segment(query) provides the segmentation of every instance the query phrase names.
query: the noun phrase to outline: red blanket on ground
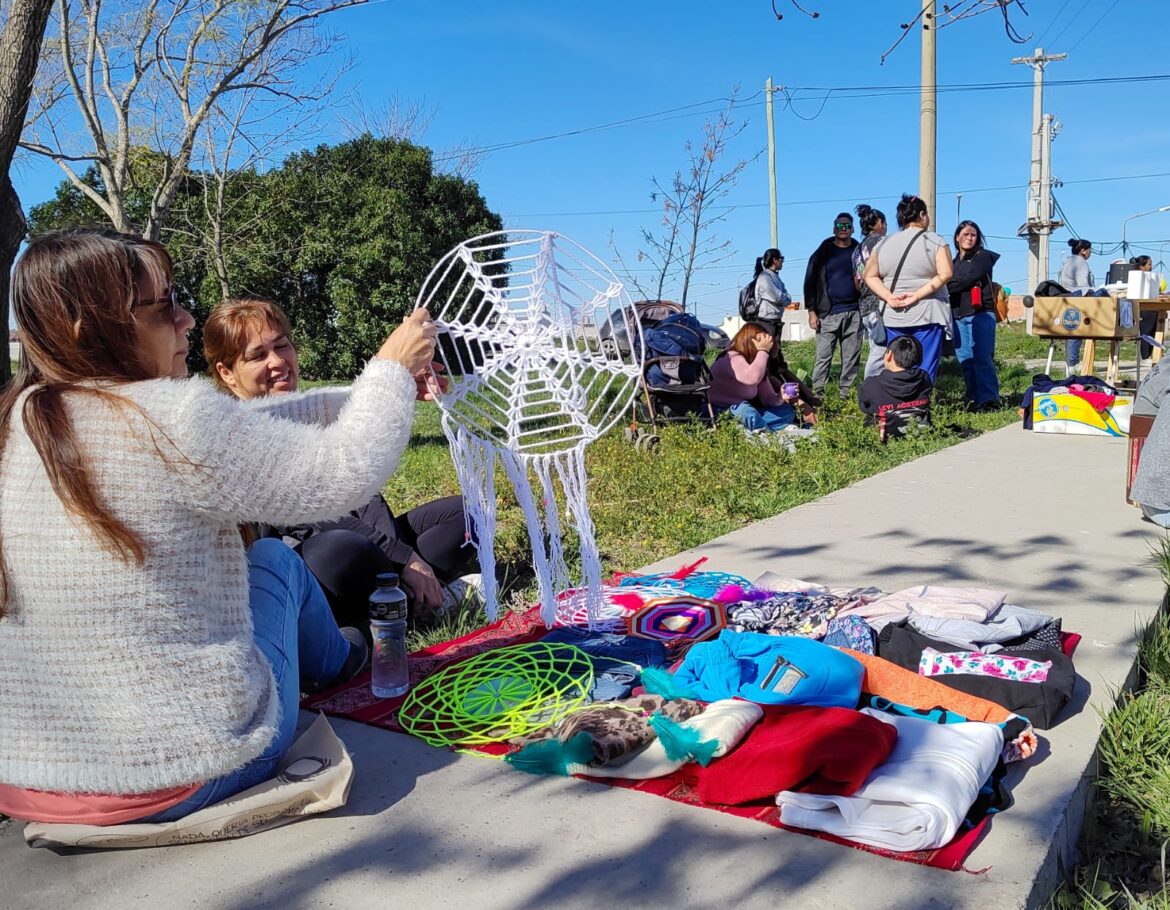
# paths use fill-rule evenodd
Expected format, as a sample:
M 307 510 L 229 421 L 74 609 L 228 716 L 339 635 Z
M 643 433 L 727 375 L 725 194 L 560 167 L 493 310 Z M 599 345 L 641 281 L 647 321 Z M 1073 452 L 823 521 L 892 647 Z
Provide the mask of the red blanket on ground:
M 710 809 L 803 833 L 895 859 L 955 871 L 962 870 L 964 861 L 976 846 L 990 820 L 986 817 L 971 829 L 959 832 L 949 844 L 934 850 L 910 852 L 897 852 L 855 843 L 825 834 L 781 825 L 778 806 L 770 799 L 748 805 L 730 806 L 705 803 L 698 797 L 696 766 L 689 763 L 671 775 L 647 780 L 630 780 L 618 778 L 587 778 L 598 783 L 660 796 L 689 805 Z M 539 640 L 547 631 L 541 623 L 538 610 L 534 608 L 522 613 L 509 613 L 501 619 L 463 637 L 435 645 L 412 654 L 410 662 L 411 684 L 415 684 L 445 665 L 496 648 Z M 339 688 L 305 699 L 302 707 L 400 732 L 397 715 L 405 696 L 392 699 L 377 699 L 370 693 L 368 672 Z M 496 744 L 477 748 L 487 754 L 500 755 L 507 751 L 507 746 Z M 1069 654 L 1081 636 L 1065 635 L 1065 649 Z

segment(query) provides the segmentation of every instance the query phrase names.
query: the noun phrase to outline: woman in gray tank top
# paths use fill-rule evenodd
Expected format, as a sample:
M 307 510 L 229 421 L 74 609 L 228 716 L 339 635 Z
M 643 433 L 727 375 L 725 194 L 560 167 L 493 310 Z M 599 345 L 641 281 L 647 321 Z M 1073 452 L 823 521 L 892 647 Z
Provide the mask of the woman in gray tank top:
M 954 271 L 949 246 L 941 236 L 928 230 L 930 220 L 925 203 L 917 196 L 904 193 L 897 207 L 897 220 L 900 230 L 877 245 L 866 266 L 865 279 L 867 286 L 882 300 L 882 317 L 890 339 L 902 335 L 911 335 L 919 341 L 923 351 L 922 368 L 934 381 L 940 359 L 943 340 L 951 335 L 951 310 L 946 286 Z

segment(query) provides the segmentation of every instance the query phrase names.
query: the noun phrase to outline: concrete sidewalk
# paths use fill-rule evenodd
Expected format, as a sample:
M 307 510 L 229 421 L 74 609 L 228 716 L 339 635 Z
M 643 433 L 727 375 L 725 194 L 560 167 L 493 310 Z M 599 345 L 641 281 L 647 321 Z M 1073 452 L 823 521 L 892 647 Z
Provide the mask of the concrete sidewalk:
M 1163 594 L 1158 572 L 1145 564 L 1154 530 L 1123 502 L 1124 440 L 1028 434 L 1014 426 L 911 463 L 772 519 L 760 522 L 658 565 L 673 568 L 698 554 L 710 556 L 708 567 L 753 576 L 767 569 L 833 584 L 876 584 L 888 590 L 919 582 L 978 584 L 1007 591 L 1015 603 L 1063 616 L 1065 628 L 1085 635 L 1074 659 L 1082 681 L 1062 723 L 1043 734 L 1039 754 L 1013 773 L 1015 806 L 998 817 L 966 865 L 982 874 L 951 873 L 898 862 L 707 810 L 575 780 L 537 778 L 510 771 L 494 761 L 431 749 L 417 740 L 346 722 L 334 723 L 354 754 L 358 777 L 346 809 L 241 841 L 119 853 L 59 855 L 26 847 L 15 824 L 0 836 L 4 907 L 194 907 L 227 910 L 261 907 L 429 907 L 526 908 L 566 907 L 786 907 L 1011 908 L 1041 905 L 1056 884 L 1059 856 L 1066 864 L 1084 813 L 1092 756 L 1100 725 L 1095 710 L 1132 676 L 1137 626 L 1152 617 Z

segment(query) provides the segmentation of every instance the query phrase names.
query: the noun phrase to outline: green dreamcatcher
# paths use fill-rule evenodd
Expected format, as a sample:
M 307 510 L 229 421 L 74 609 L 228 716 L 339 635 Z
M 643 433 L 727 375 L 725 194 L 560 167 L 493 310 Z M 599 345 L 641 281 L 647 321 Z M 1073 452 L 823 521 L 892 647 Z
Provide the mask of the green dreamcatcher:
M 492 650 L 440 669 L 413 688 L 399 711 L 399 723 L 405 731 L 435 746 L 476 745 L 505 740 L 556 723 L 585 702 L 593 680 L 593 665 L 584 651 L 571 645 L 535 642 Z

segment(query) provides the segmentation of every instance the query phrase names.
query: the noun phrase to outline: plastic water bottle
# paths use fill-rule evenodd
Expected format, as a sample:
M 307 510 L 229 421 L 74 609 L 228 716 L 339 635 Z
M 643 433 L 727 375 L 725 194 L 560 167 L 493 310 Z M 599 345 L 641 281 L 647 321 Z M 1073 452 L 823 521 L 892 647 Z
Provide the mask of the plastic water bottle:
M 405 594 L 399 586 L 399 576 L 395 573 L 380 573 L 376 580 L 377 585 L 369 600 L 369 613 L 373 645 L 371 673 L 371 689 L 374 696 L 380 698 L 391 698 L 404 694 L 410 687 L 406 641 L 407 603 Z

